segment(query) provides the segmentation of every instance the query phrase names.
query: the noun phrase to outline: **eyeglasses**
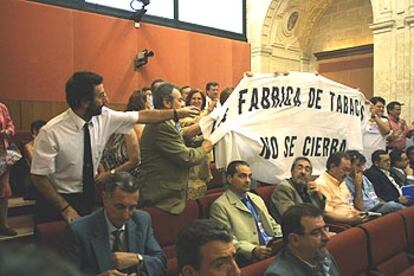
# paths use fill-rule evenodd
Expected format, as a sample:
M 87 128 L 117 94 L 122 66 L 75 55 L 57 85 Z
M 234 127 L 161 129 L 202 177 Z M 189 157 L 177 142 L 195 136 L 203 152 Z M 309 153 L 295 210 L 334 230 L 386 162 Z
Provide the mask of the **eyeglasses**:
M 317 238 L 321 237 L 324 232 L 325 234 L 329 233 L 329 226 L 326 225 L 320 228 L 315 229 L 309 232 L 297 232 L 297 234 L 302 235 L 309 235 L 313 236 Z

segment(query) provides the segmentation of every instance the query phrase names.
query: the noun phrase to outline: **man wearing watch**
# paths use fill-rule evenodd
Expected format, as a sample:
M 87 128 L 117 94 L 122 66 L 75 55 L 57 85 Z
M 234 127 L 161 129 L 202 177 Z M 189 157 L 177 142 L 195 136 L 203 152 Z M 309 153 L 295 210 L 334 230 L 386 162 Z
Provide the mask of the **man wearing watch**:
M 104 208 L 73 222 L 68 225 L 68 237 L 65 251 L 69 259 L 79 268 L 86 273 L 97 275 L 128 275 L 134 273 L 152 275 L 166 275 L 166 259 L 161 248 L 155 239 L 151 225 L 151 219 L 148 213 L 135 209 L 139 199 L 139 184 L 127 171 L 111 174 L 105 184 L 103 198 Z

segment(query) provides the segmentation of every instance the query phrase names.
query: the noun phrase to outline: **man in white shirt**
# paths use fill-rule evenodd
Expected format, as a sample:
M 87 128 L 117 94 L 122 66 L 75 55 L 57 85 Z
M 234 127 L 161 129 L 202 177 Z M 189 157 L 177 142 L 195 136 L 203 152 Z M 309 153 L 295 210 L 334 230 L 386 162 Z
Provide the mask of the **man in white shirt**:
M 206 105 L 205 107 L 206 109 L 212 106 L 211 110 L 216 107 L 219 107 L 220 105 L 219 97 L 220 97 L 219 89 L 219 85 L 217 82 L 211 81 L 213 82 L 208 82 L 206 85 L 206 95 L 207 93 L 206 101 Z
M 114 111 L 104 106 L 107 100 L 105 91 L 102 83 L 103 79 L 100 75 L 90 72 L 75 72 L 66 84 L 66 99 L 70 108 L 49 121 L 41 130 L 34 143 L 33 158 L 31 169 L 33 183 L 40 193 L 35 208 L 35 219 L 37 223 L 62 219 L 68 222 L 72 221 L 91 212 L 95 203 L 91 196 L 94 192 L 93 176 L 96 176 L 97 168 L 104 148 L 109 137 L 114 133 L 128 133 L 136 123 L 154 123 L 164 121 L 176 117 L 184 117 L 199 114 L 198 110 L 193 107 L 182 108 L 175 110 L 148 110 L 137 112 L 122 112 Z M 93 184 L 86 186 L 85 182 L 85 171 L 89 171 L 88 178 Z M 92 192 L 87 195 L 85 187 Z M 90 141 L 90 148 L 85 141 Z

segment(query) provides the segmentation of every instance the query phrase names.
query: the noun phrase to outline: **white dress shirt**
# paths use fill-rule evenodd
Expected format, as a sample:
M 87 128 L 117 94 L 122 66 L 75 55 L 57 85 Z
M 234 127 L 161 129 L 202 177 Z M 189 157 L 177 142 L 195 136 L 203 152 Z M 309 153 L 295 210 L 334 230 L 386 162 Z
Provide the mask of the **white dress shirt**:
M 31 173 L 38 175 L 47 175 L 55 187 L 58 193 L 79 193 L 83 191 L 82 176 L 84 141 L 84 134 L 83 127 L 86 122 L 70 109 L 69 109 L 50 120 L 46 125 L 42 127 L 34 142 L 33 151 L 33 159 L 31 167 Z M 126 134 L 131 130 L 138 119 L 138 112 L 133 111 L 127 112 L 122 112 L 116 111 L 103 107 L 101 116 L 93 116 L 89 123 L 89 129 L 91 138 L 92 158 L 94 169 L 94 173 L 96 174 L 102 153 L 109 138 L 113 133 L 121 133 Z

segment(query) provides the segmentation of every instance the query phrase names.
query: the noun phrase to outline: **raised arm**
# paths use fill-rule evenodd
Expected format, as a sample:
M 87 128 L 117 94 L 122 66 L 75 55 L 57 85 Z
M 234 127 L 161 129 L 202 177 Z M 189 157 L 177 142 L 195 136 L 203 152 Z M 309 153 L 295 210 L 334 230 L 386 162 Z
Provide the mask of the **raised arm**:
M 157 123 L 172 119 L 175 119 L 175 117 L 181 118 L 197 116 L 201 112 L 196 107 L 192 106 L 188 106 L 186 107 L 174 110 L 173 109 L 163 110 L 145 110 L 139 111 L 139 117 L 137 123 Z M 175 115 L 176 112 L 176 117 Z

